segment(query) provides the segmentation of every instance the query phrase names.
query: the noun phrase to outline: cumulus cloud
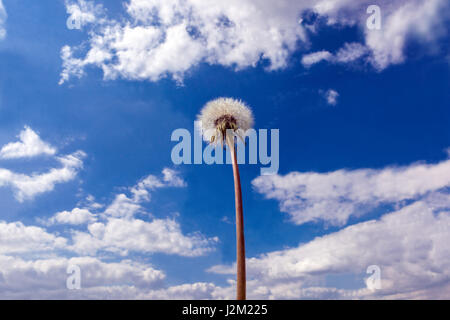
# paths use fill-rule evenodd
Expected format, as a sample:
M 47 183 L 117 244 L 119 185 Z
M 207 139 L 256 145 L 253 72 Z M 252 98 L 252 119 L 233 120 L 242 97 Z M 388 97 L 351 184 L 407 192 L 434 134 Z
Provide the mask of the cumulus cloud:
M 179 187 L 183 187 L 187 185 L 185 181 L 179 176 L 178 172 L 172 169 L 166 168 L 164 168 L 162 172 L 163 174 L 163 179 L 165 183 L 169 186 Z
M 212 3 L 174 0 L 168 1 L 152 1 L 130 0 L 126 5 L 127 17 L 125 22 L 109 20 L 96 24 L 94 33 L 89 36 L 90 48 L 84 58 L 74 58 L 72 48 L 64 47 L 62 53 L 63 62 L 62 83 L 72 75 L 81 76 L 86 65 L 94 65 L 103 69 L 105 79 L 125 78 L 156 81 L 168 75 L 179 81 L 188 70 L 202 62 L 233 67 L 239 69 L 256 65 L 262 57 L 269 62 L 269 69 L 277 69 L 286 66 L 286 59 L 290 52 L 294 50 L 297 40 L 306 38 L 303 27 L 297 23 L 297 12 L 284 5 L 266 1 L 257 5 L 249 1 L 244 2 L 235 0 L 225 3 L 218 2 Z
M 70 181 L 74 179 L 79 171 L 83 166 L 83 162 L 82 160 L 86 155 L 83 151 L 78 151 L 74 153 L 66 156 L 57 157 L 57 161 L 61 164 L 61 168 L 54 168 L 45 173 L 34 173 L 29 175 L 13 172 L 7 169 L 0 168 L 0 187 L 7 186 L 11 187 L 13 189 L 16 199 L 20 202 L 33 198 L 37 195 L 46 192 L 52 191 L 56 184 Z
M 303 55 L 301 62 L 305 67 L 309 67 L 322 61 L 326 61 L 330 63 L 349 63 L 357 60 L 364 56 L 366 56 L 369 50 L 366 46 L 359 43 L 351 42 L 353 43 L 346 43 L 334 54 L 328 51 L 324 50 L 318 51 Z
M 36 253 L 62 248 L 66 245 L 67 241 L 65 238 L 59 237 L 49 233 L 45 229 L 34 226 L 25 226 L 22 222 L 8 223 L 2 221 L 0 224 L 0 254 Z
M 165 273 L 148 265 L 129 260 L 124 260 L 117 262 L 104 262 L 94 257 L 78 257 L 70 258 L 58 257 L 45 259 L 27 260 L 15 257 L 0 255 L 0 299 L 90 299 L 109 299 L 116 298 L 118 294 L 123 299 L 127 295 L 119 292 L 125 291 L 143 292 L 159 289 L 165 277 Z M 67 269 L 71 265 L 79 266 L 81 273 L 81 290 L 70 290 L 66 289 Z
M 43 223 L 49 225 L 60 224 L 79 225 L 97 221 L 96 220 L 96 216 L 86 209 L 75 208 L 70 211 L 62 211 L 57 213 L 46 222 Z
M 450 250 L 448 246 L 450 232 L 450 197 L 447 191 L 436 191 L 395 211 L 389 213 L 376 220 L 361 222 L 324 236 L 319 237 L 295 247 L 267 253 L 247 259 L 248 280 L 247 285 L 248 297 L 252 299 L 371 299 L 375 298 L 428 299 L 444 299 L 450 296 Z M 33 259 L 29 260 L 3 255 L 4 251 L 0 253 L 0 298 L 95 299 L 233 299 L 235 291 L 235 281 L 230 278 L 224 286 L 204 282 L 188 283 L 165 287 L 163 283 L 165 273 L 150 266 L 125 259 L 118 262 L 107 263 L 92 257 Z M 82 276 L 82 290 L 67 290 L 65 286 L 67 265 L 79 265 Z M 330 276 L 343 277 L 349 274 L 358 275 L 359 282 L 346 289 L 338 288 L 328 285 L 325 279 Z M 381 271 L 381 289 L 373 291 L 367 287 L 369 274 L 365 272 L 370 265 L 377 265 Z M 216 265 L 209 269 L 212 273 L 235 276 L 235 265 Z M 104 232 L 102 225 L 90 228 L 92 233 L 99 235 Z M 44 241 L 43 248 L 55 245 L 51 241 Z M 34 236 L 34 241 L 23 240 L 28 243 L 38 242 Z
M 353 42 L 354 43 L 345 43 L 343 47 L 339 49 L 335 55 L 331 60 L 338 63 L 348 63 L 356 60 L 362 57 L 368 53 L 368 48 L 363 45 L 362 44 Z
M 60 83 L 67 81 L 73 76 L 82 77 L 87 66 L 95 66 L 102 69 L 105 79 L 157 80 L 169 76 L 180 82 L 187 72 L 201 63 L 231 67 L 237 70 L 258 65 L 262 61 L 266 61 L 268 71 L 286 67 L 290 56 L 296 49 L 309 46 L 308 29 L 320 33 L 322 26 L 299 24 L 299 18 L 306 12 L 314 12 L 326 20 L 328 26 L 357 26 L 363 30 L 365 42 L 346 44 L 334 55 L 326 50 L 305 55 L 301 61 L 306 67 L 323 60 L 346 63 L 365 57 L 376 69 L 381 70 L 392 64 L 401 63 L 405 58 L 405 44 L 410 37 L 430 46 L 445 34 L 444 23 L 447 13 L 445 0 L 382 1 L 378 3 L 381 8 L 383 22 L 381 30 L 369 30 L 366 26 L 366 10 L 371 1 L 322 0 L 318 1 L 304 0 L 265 1 L 235 0 L 214 3 L 189 0 L 152 1 L 132 0 L 125 2 L 126 13 L 118 20 L 108 18 L 103 9 L 93 6 L 90 1 L 67 2 L 71 16 L 81 11 L 86 18 L 80 19 L 90 26 L 86 50 L 84 44 L 77 47 L 64 46 L 61 51 L 63 66 Z
M 86 231 L 72 231 L 72 244 L 67 248 L 80 254 L 93 255 L 100 251 L 126 255 L 130 252 L 152 253 L 159 252 L 184 256 L 199 256 L 214 250 L 214 244 L 218 241 L 217 237 L 207 238 L 199 233 L 184 235 L 179 223 L 173 219 L 153 219 L 149 222 L 135 217 L 139 214 L 151 216 L 143 207 L 143 203 L 151 201 L 151 192 L 161 188 L 174 187 L 185 187 L 186 183 L 179 175 L 177 171 L 167 168 L 163 168 L 161 177 L 149 175 L 139 181 L 133 186 L 128 188 L 129 194 L 121 193 L 116 195 L 111 203 L 106 206 L 96 203 L 96 206 L 92 206 L 93 196 L 87 204 L 89 208 L 75 208 L 70 211 L 62 211 L 45 220 L 40 221 L 45 225 L 65 224 L 70 225 L 86 225 Z M 103 211 L 97 211 L 105 206 Z
M 174 254 L 182 256 L 199 256 L 204 254 L 213 250 L 214 243 L 217 242 L 217 238 L 208 239 L 200 234 L 184 235 L 178 222 L 170 219 L 154 219 L 148 222 L 139 219 L 111 218 L 104 223 L 95 223 L 88 226 L 89 233 L 83 232 L 75 232 L 73 236 L 74 245 L 70 248 L 79 253 L 92 255 L 100 250 L 118 253 L 125 256 L 130 251 L 145 253 L 149 253 L 162 252 L 168 254 Z
M 51 232 L 41 227 L 33 226 L 26 226 L 21 222 L 0 222 L 0 298 L 5 299 L 17 298 L 23 299 L 161 299 L 183 297 L 201 297 L 211 293 L 216 286 L 212 284 L 200 283 L 186 284 L 170 287 L 164 283 L 165 273 L 147 263 L 137 262 L 148 258 L 148 254 L 155 253 L 171 254 L 186 257 L 194 257 L 206 254 L 214 249 L 217 238 L 207 238 L 198 232 L 184 234 L 179 223 L 173 219 L 165 218 L 153 218 L 142 206 L 144 202 L 150 201 L 151 192 L 168 187 L 185 187 L 186 183 L 175 170 L 165 168 L 160 175 L 149 175 L 138 181 L 134 186 L 127 188 L 129 195 L 121 194 L 126 197 L 128 203 L 137 206 L 138 210 L 125 209 L 112 204 L 117 203 L 117 195 L 109 206 L 97 203 L 91 194 L 84 200 L 85 208 L 75 208 L 70 211 L 61 211 L 47 219 L 38 219 L 42 224 L 50 228 L 56 228 L 58 224 L 70 227 L 62 234 L 58 232 Z M 72 265 L 79 266 L 81 273 L 81 290 L 66 289 L 67 268 Z M 138 212 L 150 218 L 148 222 L 135 217 Z M 143 255 L 141 259 L 135 259 L 138 254 Z M 108 263 L 99 257 L 107 257 Z M 133 258 L 127 256 L 133 252 Z
M 119 299 L 195 299 L 228 298 L 227 293 L 232 293 L 230 289 L 224 289 L 211 283 L 200 282 L 169 286 L 165 286 L 166 274 L 151 265 L 126 259 L 115 262 L 105 262 L 93 257 L 78 257 L 70 258 L 58 257 L 45 259 L 27 260 L 15 257 L 0 255 L 0 299 Z M 81 288 L 77 290 L 68 290 L 66 286 L 67 276 L 67 268 L 74 265 L 80 268 Z
M 106 209 L 104 213 L 108 216 L 113 217 L 123 217 L 128 218 L 133 217 L 137 213 L 142 210 L 142 206 L 140 205 L 140 201 L 136 201 L 130 198 L 124 194 L 118 194 L 110 205 Z M 149 197 L 148 193 L 145 189 L 145 196 Z
M 154 175 L 149 175 L 141 180 L 134 186 L 129 189 L 131 196 L 129 196 L 124 193 L 117 194 L 112 202 L 106 209 L 104 213 L 108 216 L 115 217 L 131 217 L 142 210 L 140 203 L 150 201 L 151 196 L 150 191 L 161 188 L 168 187 L 184 187 L 188 184 L 180 177 L 178 172 L 172 169 L 164 168 L 162 171 L 163 177 L 161 179 Z
M 293 172 L 283 176 L 279 175 L 263 176 L 254 179 L 252 183 L 256 190 L 270 199 L 277 199 L 280 203 L 281 211 L 288 213 L 295 224 L 302 224 L 313 221 L 324 221 L 333 225 L 344 225 L 350 217 L 360 215 L 381 204 L 399 204 L 406 200 L 414 200 L 429 193 L 446 187 L 450 185 L 450 159 L 434 164 L 413 164 L 401 167 L 389 167 L 377 170 L 372 169 L 342 170 L 325 173 L 305 172 L 307 173 Z
M 34 157 L 40 155 L 53 155 L 56 153 L 56 149 L 47 143 L 41 140 L 39 136 L 29 127 L 25 126 L 24 130 L 20 132 L 19 137 L 20 141 L 16 142 L 12 142 L 5 145 L 0 149 L 0 158 L 5 159 L 24 158 Z
M 103 213 L 99 213 L 105 221 L 88 224 L 88 232 L 75 232 L 73 236 L 73 250 L 86 254 L 94 254 L 100 250 L 126 254 L 130 251 L 151 253 L 156 252 L 163 252 L 169 254 L 175 254 L 183 256 L 197 256 L 202 255 L 213 250 L 213 246 L 218 238 L 207 238 L 198 233 L 189 235 L 184 235 L 178 222 L 171 219 L 154 219 L 149 222 L 135 218 L 136 214 L 146 212 L 141 203 L 151 201 L 151 191 L 167 187 L 185 187 L 186 183 L 179 175 L 177 171 L 165 167 L 162 171 L 162 179 L 154 175 L 149 175 L 142 179 L 135 185 L 129 189 L 131 196 L 124 193 L 116 195 L 111 204 L 107 206 Z
M 247 260 L 247 267 L 254 298 L 294 299 L 311 297 L 320 298 L 448 298 L 450 294 L 450 249 L 447 244 L 450 239 L 450 197 L 448 193 L 435 192 L 430 196 L 383 216 L 378 220 L 371 220 L 353 225 L 331 234 L 320 237 L 298 247 L 272 252 Z M 366 274 L 367 266 L 376 265 L 381 269 L 381 289 L 372 292 L 362 280 L 358 288 L 345 290 L 329 287 L 320 286 L 322 276 L 349 274 Z M 211 273 L 234 274 L 235 267 L 219 265 L 210 269 Z M 370 275 L 364 275 L 366 283 Z
M 80 78 L 85 74 L 83 69 L 86 64 L 82 59 L 78 59 L 73 57 L 73 52 L 72 48 L 68 46 L 64 46 L 61 50 L 62 66 L 63 69 L 61 73 L 60 78 L 59 84 L 61 85 L 71 77 L 76 77 Z
M 446 299 L 450 294 L 449 274 L 450 266 L 450 250 L 447 245 L 450 233 L 450 198 L 447 192 L 434 192 L 421 200 L 413 202 L 396 211 L 386 214 L 379 219 L 359 223 L 292 248 L 271 252 L 247 259 L 248 280 L 247 285 L 248 297 L 252 299 L 371 299 L 375 298 L 430 299 Z M 0 289 L 0 298 L 41 298 L 54 299 L 58 298 L 109 299 L 233 299 L 235 291 L 235 281 L 230 278 L 224 286 L 204 282 L 188 283 L 165 287 L 161 282 L 165 277 L 164 273 L 150 266 L 126 260 L 115 263 L 106 263 L 90 257 L 26 260 L 0 255 Z M 325 278 L 331 275 L 345 275 L 350 274 L 360 275 L 360 282 L 353 288 L 342 289 L 327 285 Z M 70 291 L 64 287 L 67 276 L 65 270 L 69 264 L 79 265 L 82 273 L 82 289 Z M 381 271 L 381 289 L 373 291 L 367 288 L 368 275 L 366 271 L 369 265 L 378 265 Z M 234 275 L 235 266 L 217 265 L 208 270 L 216 274 Z

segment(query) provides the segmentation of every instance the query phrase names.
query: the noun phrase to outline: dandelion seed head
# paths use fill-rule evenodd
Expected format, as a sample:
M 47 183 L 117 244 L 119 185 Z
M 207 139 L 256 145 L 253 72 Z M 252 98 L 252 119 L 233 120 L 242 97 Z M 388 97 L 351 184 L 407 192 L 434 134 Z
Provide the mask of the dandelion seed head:
M 201 121 L 202 130 L 204 139 L 212 143 L 222 143 L 227 139 L 232 139 L 234 136 L 243 137 L 248 129 L 252 128 L 254 121 L 251 109 L 242 101 L 231 98 L 218 98 L 207 103 L 203 108 L 198 116 L 198 120 Z M 227 132 L 232 134 L 232 136 L 227 135 Z

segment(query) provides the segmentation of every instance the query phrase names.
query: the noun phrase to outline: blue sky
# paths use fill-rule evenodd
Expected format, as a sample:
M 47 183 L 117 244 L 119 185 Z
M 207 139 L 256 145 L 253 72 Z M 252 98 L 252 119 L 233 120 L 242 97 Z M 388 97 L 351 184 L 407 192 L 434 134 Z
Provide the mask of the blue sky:
M 360 2 L 357 6 L 341 0 L 301 1 L 232 1 L 226 5 L 187 1 L 1 1 L 0 14 L 0 146 L 0 298 L 117 298 L 122 299 L 233 298 L 235 248 L 233 179 L 230 165 L 173 165 L 171 133 L 181 127 L 193 132 L 193 123 L 202 106 L 210 100 L 222 96 L 243 99 L 253 110 L 256 129 L 280 129 L 278 175 L 260 176 L 261 165 L 241 164 L 248 271 L 248 297 L 266 299 L 349 298 L 449 298 L 449 251 L 450 121 L 449 100 L 448 5 L 443 0 Z M 80 265 L 82 289 L 66 289 L 67 265 Z M 381 30 L 370 30 L 366 24 L 368 5 L 380 6 Z M 381 289 L 368 288 L 366 268 L 376 264 L 381 270 Z M 67 20 L 76 24 L 74 30 L 67 27 Z

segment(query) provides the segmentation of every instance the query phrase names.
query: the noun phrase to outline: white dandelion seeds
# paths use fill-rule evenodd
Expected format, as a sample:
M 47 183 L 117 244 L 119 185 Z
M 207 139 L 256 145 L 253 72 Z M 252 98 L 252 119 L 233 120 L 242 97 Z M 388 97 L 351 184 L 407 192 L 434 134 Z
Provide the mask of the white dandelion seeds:
M 203 136 L 205 140 L 211 143 L 220 143 L 229 142 L 235 136 L 239 137 L 243 139 L 245 132 L 253 126 L 254 121 L 251 109 L 242 101 L 231 98 L 218 98 L 207 103 L 201 111 L 197 119 L 201 121 Z M 228 129 L 228 133 L 232 133 L 233 136 L 226 136 Z

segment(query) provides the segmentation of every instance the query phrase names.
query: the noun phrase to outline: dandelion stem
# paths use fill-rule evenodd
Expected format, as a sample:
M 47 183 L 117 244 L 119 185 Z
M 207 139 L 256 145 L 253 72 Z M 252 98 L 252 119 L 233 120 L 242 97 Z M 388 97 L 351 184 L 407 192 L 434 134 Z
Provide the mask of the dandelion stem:
M 236 228 L 237 264 L 237 283 L 236 300 L 246 300 L 246 277 L 245 254 L 244 224 L 243 219 L 243 214 L 242 197 L 241 188 L 240 177 L 236 154 L 234 139 L 231 141 L 227 141 L 228 146 L 231 154 L 234 180 L 235 196 L 236 220 Z

